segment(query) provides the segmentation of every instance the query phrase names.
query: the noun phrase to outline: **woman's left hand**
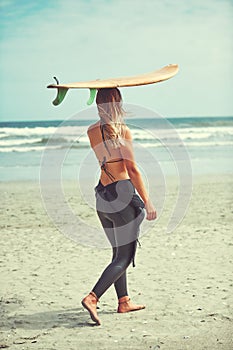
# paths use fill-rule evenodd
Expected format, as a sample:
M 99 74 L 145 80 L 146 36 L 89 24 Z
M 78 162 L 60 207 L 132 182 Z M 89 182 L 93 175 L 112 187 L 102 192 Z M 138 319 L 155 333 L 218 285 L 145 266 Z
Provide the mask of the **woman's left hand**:
M 145 204 L 145 209 L 147 214 L 146 219 L 149 220 L 155 220 L 157 218 L 157 214 L 152 202 L 151 201 L 149 198 Z

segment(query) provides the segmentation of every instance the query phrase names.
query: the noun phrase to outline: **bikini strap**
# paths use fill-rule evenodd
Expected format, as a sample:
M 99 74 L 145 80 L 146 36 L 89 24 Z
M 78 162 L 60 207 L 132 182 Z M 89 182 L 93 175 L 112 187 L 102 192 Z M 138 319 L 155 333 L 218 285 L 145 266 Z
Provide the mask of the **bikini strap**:
M 104 134 L 104 125 L 101 125 L 100 123 L 100 128 L 102 136 L 102 137 L 104 144 L 105 147 L 109 155 L 111 156 L 111 154 L 107 146 Z
M 118 158 L 120 159 L 111 160 L 104 162 L 107 163 L 112 163 L 119 162 L 125 160 L 122 158 Z
M 110 179 L 113 183 L 115 179 L 115 177 L 107 170 L 106 165 L 106 158 L 104 155 L 104 158 L 101 164 L 101 168 L 106 174 Z

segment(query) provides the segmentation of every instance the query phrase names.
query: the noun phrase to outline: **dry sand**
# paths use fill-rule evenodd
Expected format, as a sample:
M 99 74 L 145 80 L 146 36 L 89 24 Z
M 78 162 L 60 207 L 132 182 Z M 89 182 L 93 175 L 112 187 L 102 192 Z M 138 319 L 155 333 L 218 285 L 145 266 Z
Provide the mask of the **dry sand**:
M 12 183 L 0 183 L 1 197 L 1 255 L 0 260 L 1 282 L 0 292 L 1 318 L 1 333 L 0 348 L 40 350 L 132 349 L 136 350 L 152 349 L 233 350 L 233 316 L 232 306 L 233 284 L 232 195 L 232 179 L 229 175 L 194 178 L 192 198 L 186 217 L 173 234 L 166 234 L 165 229 L 168 216 L 175 199 L 177 187 L 174 181 L 169 183 L 170 190 L 167 196 L 167 206 L 161 218 L 150 232 L 141 238 L 142 248 L 137 251 L 136 268 L 128 267 L 128 278 L 130 297 L 137 303 L 145 303 L 147 309 L 133 313 L 116 314 L 117 300 L 113 286 L 104 294 L 99 305 L 99 315 L 102 321 L 101 327 L 93 326 L 88 314 L 80 304 L 81 299 L 89 292 L 111 257 L 111 249 L 98 249 L 80 245 L 67 238 L 56 229 L 44 210 L 41 200 L 38 184 L 30 182 Z M 82 206 L 82 217 L 97 222 L 96 214 Z M 79 202 L 78 198 L 71 198 L 78 210 Z M 73 184 L 69 183 L 67 187 L 71 193 Z

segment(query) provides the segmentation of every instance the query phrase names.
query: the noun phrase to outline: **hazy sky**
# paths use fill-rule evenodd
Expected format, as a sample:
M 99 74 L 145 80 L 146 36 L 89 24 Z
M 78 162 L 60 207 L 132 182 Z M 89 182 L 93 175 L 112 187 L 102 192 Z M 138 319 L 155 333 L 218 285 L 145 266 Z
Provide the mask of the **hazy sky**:
M 53 83 L 54 74 L 64 83 L 102 78 L 133 75 L 150 72 L 170 63 L 178 63 L 181 71 L 173 79 L 154 85 L 121 89 L 125 102 L 140 105 L 155 110 L 165 116 L 202 116 L 233 115 L 232 91 L 233 61 L 233 49 L 232 45 L 233 31 L 233 0 L 114 0 L 41 0 L 36 1 L 0 0 L 0 70 L 1 78 L 0 89 L 1 97 L 0 120 L 23 120 L 64 119 L 87 107 L 86 104 L 89 94 L 88 90 L 70 90 L 62 105 L 55 107 L 51 103 L 55 95 L 55 91 L 46 89 L 47 84 Z

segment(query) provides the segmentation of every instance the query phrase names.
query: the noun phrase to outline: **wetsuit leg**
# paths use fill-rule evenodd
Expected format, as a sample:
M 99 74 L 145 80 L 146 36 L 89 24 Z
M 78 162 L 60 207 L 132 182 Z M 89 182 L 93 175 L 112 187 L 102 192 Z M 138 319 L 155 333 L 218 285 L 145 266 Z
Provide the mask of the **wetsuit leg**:
M 97 213 L 101 222 L 108 239 L 113 249 L 113 255 L 112 262 L 106 267 L 98 281 L 92 290 L 96 294 L 99 299 L 109 287 L 114 283 L 117 294 L 119 298 L 123 296 L 127 295 L 126 274 L 126 270 L 133 259 L 135 254 L 137 242 L 136 242 L 138 230 L 138 225 L 134 220 L 137 215 L 136 209 L 129 205 L 124 210 L 124 216 L 122 213 L 116 212 L 105 213 L 97 210 Z
M 122 276 L 131 262 L 132 258 L 134 254 L 135 250 L 136 241 L 127 244 L 116 248 L 117 249 L 115 258 L 113 260 L 107 267 L 103 272 L 100 278 L 92 290 L 97 296 L 99 298 L 103 295 L 106 290 Z
M 114 286 L 117 294 L 118 299 L 124 296 L 126 296 L 128 295 L 127 286 L 127 280 L 126 271 L 114 282 Z M 117 248 L 115 247 L 113 247 L 113 253 L 112 262 L 115 258 L 117 253 Z
M 112 262 L 116 259 L 118 248 L 117 246 L 116 248 L 116 239 L 113 225 L 112 221 L 104 217 L 104 215 L 99 213 L 99 217 L 107 237 L 110 243 L 113 247 L 112 248 Z M 128 295 L 127 288 L 126 271 L 124 271 L 122 275 L 114 282 L 114 285 L 118 298 Z M 98 293 L 98 291 L 97 291 L 92 290 L 96 293 Z

